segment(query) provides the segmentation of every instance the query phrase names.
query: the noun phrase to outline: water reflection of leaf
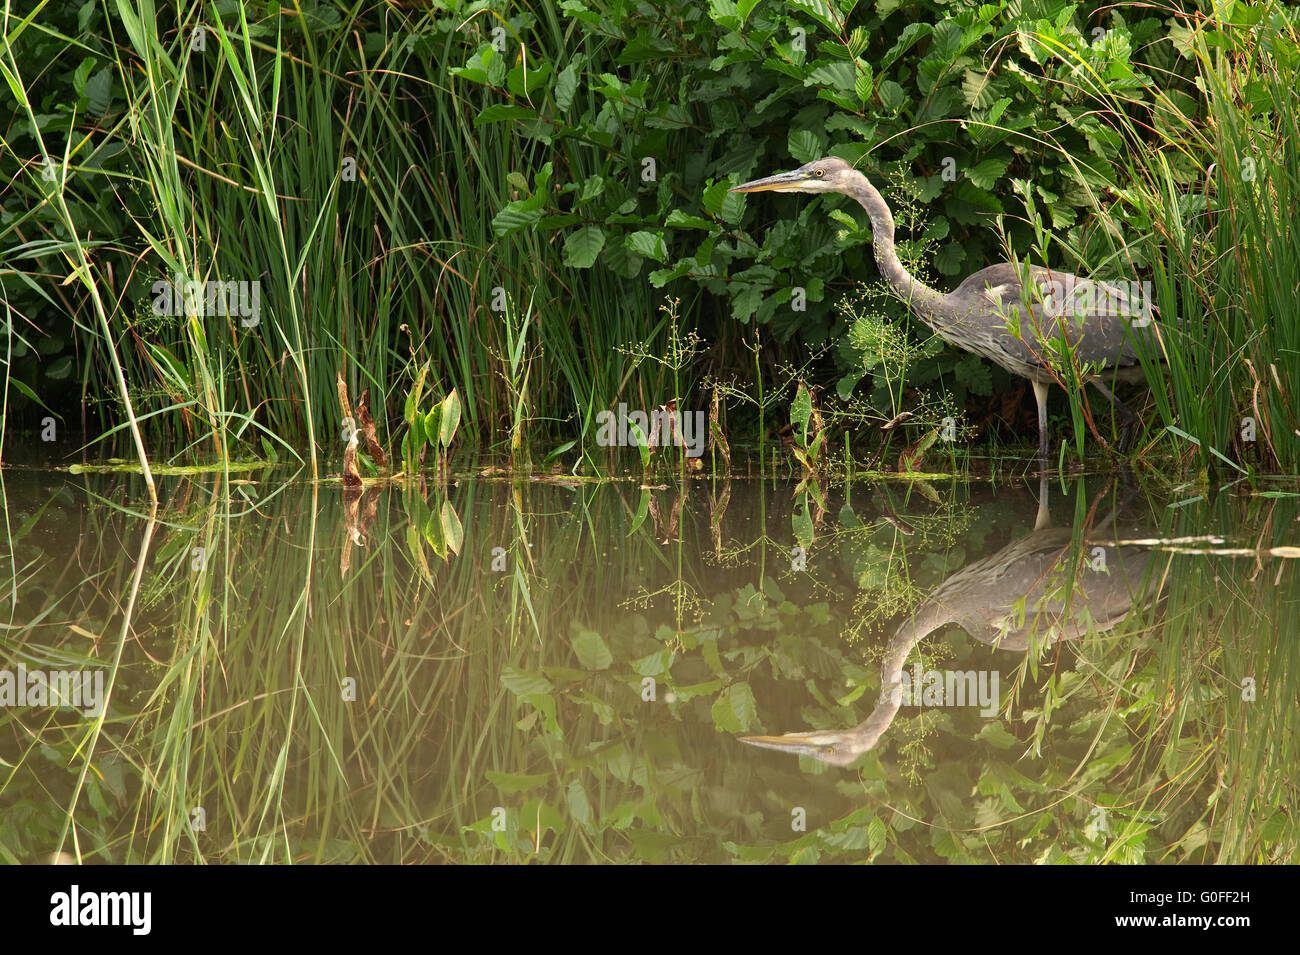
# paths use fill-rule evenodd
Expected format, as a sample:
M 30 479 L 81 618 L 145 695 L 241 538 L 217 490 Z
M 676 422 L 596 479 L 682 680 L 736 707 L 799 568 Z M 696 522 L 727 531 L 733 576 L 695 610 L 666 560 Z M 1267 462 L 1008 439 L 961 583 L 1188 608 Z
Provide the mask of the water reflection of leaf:
M 571 698 L 573 702 L 590 709 L 596 716 L 599 723 L 603 726 L 608 726 L 613 722 L 615 715 L 614 706 L 587 693 L 583 693 Z
M 713 703 L 711 712 L 715 726 L 719 731 L 726 733 L 740 733 L 747 732 L 756 716 L 757 709 L 755 700 L 748 683 L 736 683 L 724 690 Z
M 613 657 L 602 636 L 597 632 L 590 630 L 581 630 L 573 640 L 573 647 L 582 667 L 589 670 L 605 670 L 613 663 Z
M 556 718 L 557 711 L 555 699 L 549 695 L 522 695 L 521 701 L 532 706 L 534 710 L 515 723 L 516 727 L 522 730 L 530 730 L 534 725 L 540 715 L 542 722 L 542 732 L 554 739 L 562 739 L 563 735 Z
M 792 516 L 793 533 L 797 541 L 805 550 L 812 545 L 814 535 L 813 522 L 808 510 L 808 502 L 805 497 L 802 507 L 793 511 Z
M 425 556 L 420 534 L 413 525 L 408 525 L 406 532 L 406 539 L 408 550 L 416 566 L 425 580 L 432 583 L 433 578 Z
M 456 512 L 449 501 L 443 501 L 440 511 L 441 526 L 448 550 L 454 554 L 459 555 L 462 547 L 464 534 L 462 525 Z
M 630 528 L 626 536 L 631 537 L 645 520 L 649 513 L 651 498 L 651 491 L 648 489 L 642 489 L 636 513 L 631 523 Z
M 528 774 L 510 773 L 488 770 L 485 775 L 489 782 L 493 784 L 501 794 L 509 794 L 530 791 L 547 782 L 551 777 L 546 774 Z
M 568 805 L 573 818 L 586 829 L 592 830 L 593 816 L 591 805 L 586 792 L 579 780 L 574 779 L 570 781 L 566 794 Z
M 423 536 L 437 557 L 445 559 L 447 552 L 447 544 L 440 515 L 436 512 L 430 510 L 425 519 L 423 527 Z
M 672 650 L 667 648 L 632 661 L 631 666 L 639 676 L 657 676 L 667 673 L 672 659 Z
M 542 675 L 533 673 L 511 666 L 506 666 L 503 670 L 501 677 L 501 683 L 511 692 L 517 696 L 525 696 L 550 693 L 554 688 L 553 684 Z

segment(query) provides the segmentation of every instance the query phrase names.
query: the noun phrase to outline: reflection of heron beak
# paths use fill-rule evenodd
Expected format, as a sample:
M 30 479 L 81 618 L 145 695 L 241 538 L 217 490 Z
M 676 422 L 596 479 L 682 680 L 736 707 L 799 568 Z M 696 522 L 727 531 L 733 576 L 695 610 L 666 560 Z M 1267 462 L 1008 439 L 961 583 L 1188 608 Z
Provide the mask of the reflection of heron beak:
M 798 170 L 778 174 L 744 183 L 731 188 L 729 192 L 748 193 L 766 191 L 776 191 L 780 192 L 795 191 L 809 180 L 808 176 Z
M 845 734 L 841 731 L 813 731 L 815 732 L 793 733 L 777 736 L 739 736 L 740 740 L 754 746 L 804 756 L 818 757 L 824 754 L 826 746 L 832 744 Z

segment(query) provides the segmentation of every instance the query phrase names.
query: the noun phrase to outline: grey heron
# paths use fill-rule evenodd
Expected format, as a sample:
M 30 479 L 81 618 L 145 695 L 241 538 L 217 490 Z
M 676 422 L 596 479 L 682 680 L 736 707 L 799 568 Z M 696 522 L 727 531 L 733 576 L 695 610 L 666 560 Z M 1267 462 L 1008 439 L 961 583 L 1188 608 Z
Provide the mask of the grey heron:
M 871 219 L 875 257 L 879 270 L 894 291 L 940 337 L 961 348 L 980 355 L 1032 383 L 1037 404 L 1040 459 L 1048 458 L 1047 397 L 1050 384 L 1057 379 L 1050 366 L 1051 341 L 1064 333 L 1081 368 L 1089 368 L 1089 382 L 1108 400 L 1122 423 L 1118 451 L 1127 451 L 1136 417 L 1099 377 L 1100 371 L 1120 381 L 1142 381 L 1143 373 L 1133 335 L 1150 335 L 1150 304 L 1121 285 L 1099 282 L 1037 266 L 1026 267 L 1032 288 L 1021 279 L 1026 269 L 1010 263 L 995 264 L 969 275 L 953 292 L 944 294 L 927 286 L 911 275 L 899 260 L 894 244 L 895 227 L 890 208 L 868 178 L 843 159 L 828 156 L 789 171 L 737 185 L 730 192 L 748 193 L 759 192 L 840 193 L 855 198 Z

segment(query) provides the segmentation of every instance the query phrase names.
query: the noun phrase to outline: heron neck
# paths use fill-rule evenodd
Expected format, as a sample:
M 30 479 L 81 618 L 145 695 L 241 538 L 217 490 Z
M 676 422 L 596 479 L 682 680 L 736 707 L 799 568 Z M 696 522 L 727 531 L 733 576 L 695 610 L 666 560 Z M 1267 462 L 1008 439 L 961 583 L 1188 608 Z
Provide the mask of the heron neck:
M 881 668 L 881 690 L 878 704 L 867 719 L 855 729 L 864 751 L 874 747 L 881 736 L 888 729 L 902 705 L 901 683 L 904 665 L 913 648 L 926 636 L 954 620 L 953 614 L 941 604 L 928 601 L 920 606 L 897 630 L 886 651 Z
M 895 225 L 890 209 L 881 195 L 865 176 L 859 173 L 857 186 L 853 194 L 866 211 L 872 223 L 874 254 L 880 272 L 901 299 L 909 304 L 925 322 L 938 332 L 944 323 L 943 294 L 925 285 L 908 272 L 899 259 L 895 247 Z

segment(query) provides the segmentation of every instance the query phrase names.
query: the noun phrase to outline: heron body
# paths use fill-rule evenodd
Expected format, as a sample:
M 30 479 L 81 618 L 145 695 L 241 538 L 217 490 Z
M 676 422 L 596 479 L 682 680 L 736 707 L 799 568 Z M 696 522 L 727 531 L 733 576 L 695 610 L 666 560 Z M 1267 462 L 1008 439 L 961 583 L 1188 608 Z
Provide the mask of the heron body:
M 1121 421 L 1120 452 L 1126 451 L 1136 417 L 1097 376 L 1102 372 L 1125 382 L 1143 378 L 1134 336 L 1150 333 L 1150 306 L 1121 285 L 1094 281 L 1036 266 L 994 265 L 970 275 L 951 293 L 939 293 L 912 276 L 899 260 L 894 243 L 895 225 L 887 204 L 866 176 L 841 159 L 829 157 L 805 164 L 798 169 L 738 185 L 729 191 L 746 193 L 765 191 L 815 193 L 837 192 L 853 197 L 864 207 L 871 221 L 876 262 L 881 273 L 897 295 L 940 337 L 963 349 L 978 354 L 1032 383 L 1037 403 L 1040 457 L 1048 457 L 1046 401 L 1049 385 L 1057 379 L 1050 364 L 1055 340 L 1065 337 L 1079 366 L 1089 368 L 1089 382 L 1111 403 Z

